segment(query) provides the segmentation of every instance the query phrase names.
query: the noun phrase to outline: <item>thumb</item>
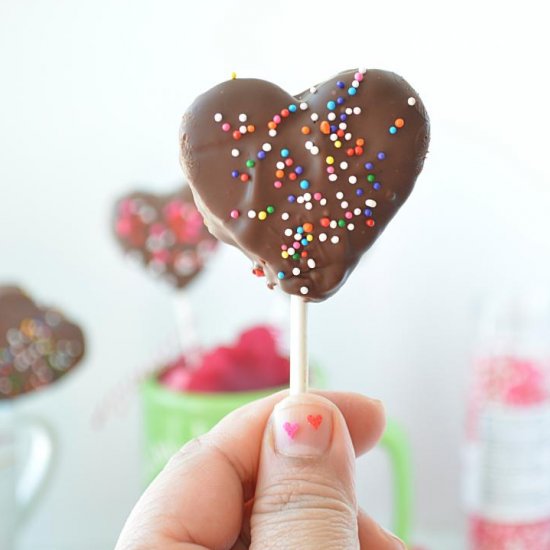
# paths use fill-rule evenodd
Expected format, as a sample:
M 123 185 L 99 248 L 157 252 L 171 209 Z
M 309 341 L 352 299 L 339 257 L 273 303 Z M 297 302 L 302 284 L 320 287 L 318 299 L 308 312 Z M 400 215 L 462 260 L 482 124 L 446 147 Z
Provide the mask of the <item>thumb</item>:
M 313 393 L 288 397 L 276 405 L 265 430 L 251 520 L 251 550 L 278 548 L 307 550 L 338 549 L 359 549 L 357 506 L 355 491 L 355 453 L 346 423 L 338 408 L 328 400 Z

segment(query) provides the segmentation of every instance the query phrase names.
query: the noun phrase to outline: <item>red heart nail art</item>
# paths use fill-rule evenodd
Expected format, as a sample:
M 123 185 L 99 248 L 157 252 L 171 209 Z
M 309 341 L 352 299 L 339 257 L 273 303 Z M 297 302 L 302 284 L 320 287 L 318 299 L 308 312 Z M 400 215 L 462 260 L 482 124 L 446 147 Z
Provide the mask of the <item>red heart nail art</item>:
M 283 427 L 290 439 L 294 439 L 297 432 L 298 432 L 299 428 L 299 423 L 284 422 Z
M 422 168 L 429 140 L 428 116 L 417 94 L 407 82 L 396 74 L 379 70 L 344 72 L 293 97 L 273 83 L 255 79 L 235 79 L 220 84 L 198 97 L 184 116 L 181 129 L 181 160 L 200 210 L 211 232 L 221 240 L 240 248 L 255 264 L 254 274 L 266 276 L 269 288 L 279 284 L 285 292 L 313 301 L 323 300 L 338 290 L 355 267 L 361 256 L 375 241 L 409 195 Z
M 318 429 L 321 424 L 323 420 L 322 415 L 308 415 L 307 418 L 308 423 L 316 430 Z
M 176 192 L 165 195 L 157 195 L 150 193 L 134 192 L 122 198 L 117 204 L 114 224 L 117 239 L 127 253 L 135 256 L 154 274 L 162 277 L 174 286 L 181 289 L 188 285 L 202 270 L 217 243 L 205 227 L 201 216 L 195 206 L 190 188 L 186 186 Z

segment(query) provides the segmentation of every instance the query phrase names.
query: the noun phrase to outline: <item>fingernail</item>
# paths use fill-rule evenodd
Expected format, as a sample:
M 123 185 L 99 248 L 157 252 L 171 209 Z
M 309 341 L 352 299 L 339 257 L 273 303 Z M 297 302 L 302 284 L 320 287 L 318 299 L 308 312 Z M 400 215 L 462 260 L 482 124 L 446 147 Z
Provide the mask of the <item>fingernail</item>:
M 282 401 L 275 407 L 272 419 L 272 428 L 274 432 L 274 442 L 276 451 L 289 457 L 317 457 L 323 455 L 330 447 L 332 436 L 332 410 L 328 407 L 320 404 L 318 399 L 313 396 L 291 396 Z
M 407 550 L 407 547 L 403 541 L 388 530 L 382 527 L 380 527 L 382 531 L 388 538 L 392 543 L 393 547 L 397 550 Z

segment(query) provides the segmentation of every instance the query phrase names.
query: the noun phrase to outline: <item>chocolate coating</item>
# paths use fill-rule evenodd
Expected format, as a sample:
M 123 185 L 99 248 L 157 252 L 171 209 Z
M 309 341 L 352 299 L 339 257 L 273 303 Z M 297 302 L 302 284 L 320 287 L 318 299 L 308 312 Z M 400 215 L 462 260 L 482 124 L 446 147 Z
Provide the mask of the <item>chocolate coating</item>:
M 199 96 L 184 115 L 181 128 L 181 162 L 200 210 L 210 231 L 219 239 L 240 248 L 256 264 L 256 274 L 264 272 L 270 287 L 279 284 L 286 293 L 304 296 L 306 300 L 321 301 L 336 292 L 409 195 L 423 166 L 429 141 L 429 119 L 419 96 L 404 79 L 394 73 L 378 70 L 344 72 L 294 97 L 272 83 L 254 79 L 237 79 L 224 82 Z
M 163 278 L 172 285 L 180 289 L 186 287 L 202 270 L 209 257 L 216 247 L 218 243 L 208 231 L 204 225 L 202 217 L 195 206 L 190 188 L 186 184 L 176 192 L 164 195 L 159 195 L 138 191 L 121 198 L 116 205 L 114 222 L 115 236 L 125 252 L 135 257 L 152 273 Z
M 58 310 L 39 306 L 19 288 L 12 286 L 2 286 L 0 290 L 0 400 L 15 397 L 54 383 L 77 365 L 83 357 L 85 345 L 83 332 L 79 327 L 68 320 Z

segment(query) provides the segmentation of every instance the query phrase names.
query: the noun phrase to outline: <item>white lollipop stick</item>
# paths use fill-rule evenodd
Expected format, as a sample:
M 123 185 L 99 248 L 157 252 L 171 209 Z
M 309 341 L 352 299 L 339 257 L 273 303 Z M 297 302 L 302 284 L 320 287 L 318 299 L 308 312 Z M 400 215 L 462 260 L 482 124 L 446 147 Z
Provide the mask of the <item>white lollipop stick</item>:
M 307 305 L 303 298 L 291 294 L 290 313 L 290 395 L 295 395 L 308 392 L 308 365 L 307 342 Z
M 177 330 L 178 341 L 182 352 L 192 352 L 197 350 L 199 346 L 199 339 L 195 323 L 192 307 L 186 291 L 181 290 L 175 294 L 173 303 Z

